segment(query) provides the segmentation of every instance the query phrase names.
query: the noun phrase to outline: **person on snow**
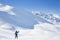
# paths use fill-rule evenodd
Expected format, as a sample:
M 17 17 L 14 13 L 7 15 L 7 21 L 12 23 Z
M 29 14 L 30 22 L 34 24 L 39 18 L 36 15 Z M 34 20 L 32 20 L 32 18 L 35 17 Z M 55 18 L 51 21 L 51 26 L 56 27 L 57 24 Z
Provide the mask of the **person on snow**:
M 18 35 L 19 31 L 15 31 L 15 38 L 18 38 Z

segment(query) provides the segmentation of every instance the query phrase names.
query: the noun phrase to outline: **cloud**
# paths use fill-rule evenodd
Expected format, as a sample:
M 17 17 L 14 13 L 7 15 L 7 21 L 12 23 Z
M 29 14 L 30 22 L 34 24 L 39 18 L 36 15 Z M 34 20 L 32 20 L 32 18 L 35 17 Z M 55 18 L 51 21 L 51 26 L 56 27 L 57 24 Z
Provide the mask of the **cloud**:
M 0 4 L 0 11 L 5 12 L 6 12 L 11 15 L 17 15 L 11 10 L 15 7 L 9 6 L 11 5 L 6 5 Z

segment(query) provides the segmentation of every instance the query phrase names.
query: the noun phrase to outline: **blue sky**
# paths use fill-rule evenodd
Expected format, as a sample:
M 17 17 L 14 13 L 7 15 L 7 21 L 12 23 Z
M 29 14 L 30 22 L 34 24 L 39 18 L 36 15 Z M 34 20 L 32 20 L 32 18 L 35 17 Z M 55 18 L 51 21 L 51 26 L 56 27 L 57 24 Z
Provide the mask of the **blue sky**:
M 14 7 L 20 9 L 18 8 L 23 8 L 36 11 L 36 10 L 39 11 L 40 11 L 47 14 L 53 13 L 57 13 L 60 14 L 60 0 L 0 0 L 0 3 L 5 4 L 11 5 L 14 6 Z
M 5 17 L 4 16 L 1 16 L 1 15 L 3 15 L 3 14 L 0 15 L 3 19 L 6 18 L 6 21 L 9 21 L 10 23 L 12 23 L 12 21 L 14 21 L 13 24 L 17 25 L 18 24 L 19 25 L 19 24 L 22 24 L 28 27 L 29 26 L 29 28 L 32 28 L 32 25 L 34 25 L 36 23 L 34 19 L 36 17 L 31 14 L 28 14 L 29 12 L 27 12 L 26 10 L 24 10 L 24 12 L 23 12 L 23 9 L 27 9 L 32 11 L 33 10 L 33 11 L 40 11 L 44 13 L 48 14 L 53 12 L 53 13 L 57 13 L 60 14 L 60 0 L 0 0 L 0 4 L 9 5 L 14 7 L 20 9 L 20 10 L 17 11 L 15 11 L 17 14 L 16 16 L 9 16 L 9 17 L 7 17 L 8 15 L 6 15 Z M 24 8 L 21 10 L 21 8 Z M 19 12 L 22 14 L 19 14 Z M 9 19 L 12 19 L 12 20 L 9 20 Z M 20 11 L 18 12 L 18 11 Z M 9 18 L 7 19 L 7 18 Z M 11 12 L 11 11 L 10 11 Z M 22 12 L 22 13 L 21 12 Z M 4 14 L 5 15 L 5 14 Z M 29 21 L 30 21 L 30 22 Z M 16 22 L 16 23 L 15 23 Z
M 54 10 L 60 10 L 60 0 L 0 0 L 0 3 L 12 5 L 12 6 L 20 8 L 26 8 L 34 10 L 47 10 L 45 9 Z

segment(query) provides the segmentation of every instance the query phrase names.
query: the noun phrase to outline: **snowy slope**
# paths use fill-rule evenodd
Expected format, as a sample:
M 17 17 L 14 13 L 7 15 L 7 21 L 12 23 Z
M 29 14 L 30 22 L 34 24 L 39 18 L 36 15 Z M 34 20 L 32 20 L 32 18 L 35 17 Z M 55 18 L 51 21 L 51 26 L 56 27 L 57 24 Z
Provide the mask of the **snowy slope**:
M 16 27 L 15 30 L 11 30 L 13 28 L 13 25 L 10 24 L 0 20 L 0 40 L 60 40 L 60 29 L 59 28 L 60 28 L 60 26 L 59 25 L 58 26 L 53 24 L 49 24 L 49 23 L 41 23 L 34 25 L 34 29 L 24 29 L 24 28 L 18 28 Z M 14 35 L 15 30 L 19 30 L 19 38 L 18 39 L 15 39 L 15 35 Z M 15 26 L 14 27 L 15 27 Z
M 51 14 L 47 14 L 49 15 L 43 13 L 43 12 L 36 11 L 32 11 L 33 14 L 38 16 L 49 22 L 53 24 L 59 24 L 60 22 L 60 15 L 58 14 L 53 14 L 55 13 Z
M 60 40 L 60 33 L 58 32 L 53 32 L 46 30 L 40 29 L 38 30 L 37 28 L 32 30 L 26 29 L 18 30 L 20 31 L 19 36 L 19 38 L 17 39 L 14 38 L 14 31 L 4 29 L 0 28 L 0 40 Z M 37 25 L 36 27 L 38 27 Z

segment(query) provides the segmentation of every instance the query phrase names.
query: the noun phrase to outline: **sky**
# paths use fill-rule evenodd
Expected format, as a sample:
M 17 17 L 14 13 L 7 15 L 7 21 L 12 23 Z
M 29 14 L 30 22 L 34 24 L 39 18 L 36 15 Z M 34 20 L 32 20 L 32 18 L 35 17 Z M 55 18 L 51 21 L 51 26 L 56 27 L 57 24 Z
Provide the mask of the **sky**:
M 0 0 L 0 3 L 5 4 L 11 5 L 17 8 L 24 8 L 32 10 L 39 10 L 40 12 L 40 10 L 44 12 L 45 10 L 45 12 L 49 10 L 50 11 L 59 12 L 60 10 L 60 0 Z
M 4 19 L 2 20 L 7 19 L 5 20 L 12 23 L 13 22 L 16 26 L 16 22 L 18 24 L 23 24 L 25 26 L 32 28 L 32 24 L 33 25 L 37 22 L 33 21 L 36 19 L 34 19 L 35 17 L 31 14 L 28 12 L 26 11 L 39 11 L 46 14 L 55 13 L 60 14 L 60 0 L 0 0 L 0 5 L 2 4 L 6 6 L 1 7 L 3 8 L 0 7 L 0 11 L 7 12 L 9 14 L 11 14 L 9 15 L 3 13 L 4 14 L 0 14 L 0 18 L 1 17 Z M 13 8 L 14 10 L 14 7 L 16 11 L 12 11 Z M 10 16 L 10 15 L 17 15 L 15 16 Z M 19 10 L 16 10 L 17 9 Z M 21 9 L 22 9 L 22 10 L 21 11 Z M 24 9 L 26 10 L 23 10 Z M 16 14 L 16 13 L 17 13 L 18 14 Z M 19 15 L 19 13 L 20 13 L 20 14 Z M 8 17 L 7 18 L 7 16 L 8 16 Z M 29 23 L 29 21 L 30 21 L 30 22 Z

